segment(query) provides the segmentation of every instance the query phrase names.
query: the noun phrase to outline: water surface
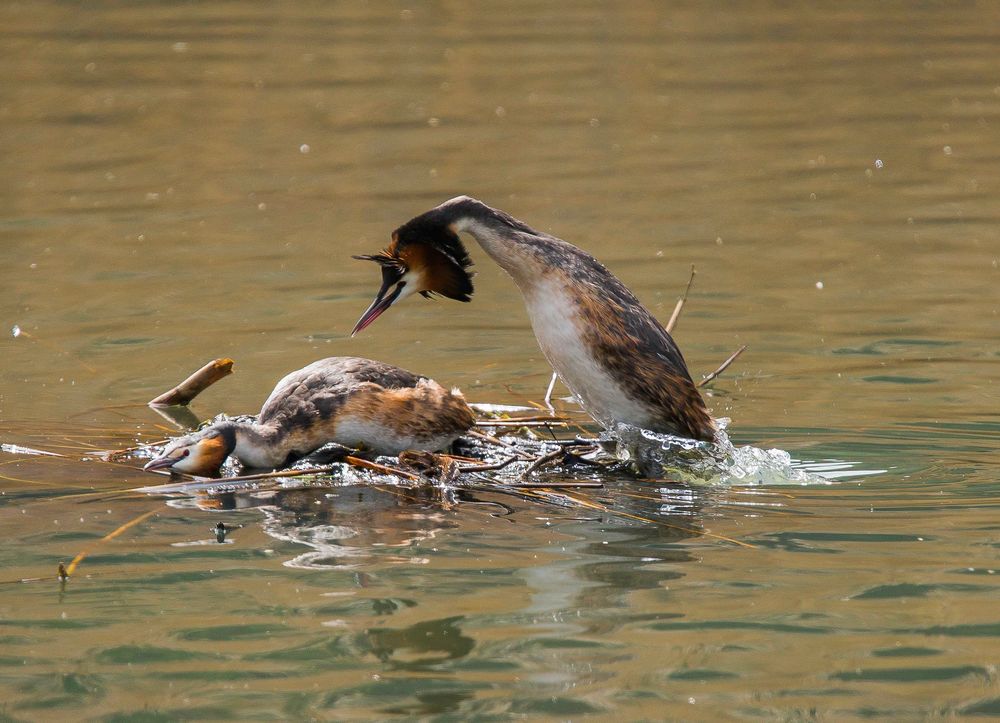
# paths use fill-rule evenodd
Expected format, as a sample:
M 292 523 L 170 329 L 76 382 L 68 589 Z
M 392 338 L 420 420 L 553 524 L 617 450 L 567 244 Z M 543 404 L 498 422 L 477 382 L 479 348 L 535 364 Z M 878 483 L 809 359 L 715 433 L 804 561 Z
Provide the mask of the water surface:
M 59 561 L 90 551 L 63 592 L 53 580 L 0 585 L 0 716 L 15 720 L 485 717 L 756 719 L 999 716 L 997 559 L 1000 292 L 1000 71 L 997 10 L 990 4 L 849 3 L 823 9 L 764 1 L 717 8 L 700 3 L 436 3 L 424 5 L 229 2 L 72 4 L 40 1 L 0 7 L 0 324 L 23 332 L 0 341 L 0 442 L 70 454 L 71 460 L 0 452 L 4 581 L 53 575 Z M 473 401 L 523 404 L 542 397 L 549 375 L 513 284 L 475 247 L 477 293 L 472 304 L 411 299 L 352 341 L 348 332 L 376 289 L 372 268 L 348 257 L 378 249 L 398 223 L 463 192 L 594 252 L 664 321 L 695 264 L 698 274 L 676 336 L 694 373 L 708 372 L 742 343 L 751 348 L 713 388 L 708 403 L 739 444 L 786 450 L 800 464 L 837 480 L 829 486 L 686 490 L 667 481 L 614 488 L 655 525 L 599 511 L 504 498 L 511 511 L 348 480 L 334 489 L 219 499 L 217 508 L 138 495 L 77 495 L 149 484 L 133 467 L 77 459 L 175 431 L 141 404 L 214 356 L 234 357 L 238 372 L 198 398 L 197 415 L 254 412 L 279 376 L 325 355 L 377 357 L 461 387 Z M 218 520 L 239 526 L 226 545 L 204 544 Z M 119 526 L 151 510 L 157 514 L 103 542 Z M 753 545 L 750 549 L 684 530 L 707 531 Z

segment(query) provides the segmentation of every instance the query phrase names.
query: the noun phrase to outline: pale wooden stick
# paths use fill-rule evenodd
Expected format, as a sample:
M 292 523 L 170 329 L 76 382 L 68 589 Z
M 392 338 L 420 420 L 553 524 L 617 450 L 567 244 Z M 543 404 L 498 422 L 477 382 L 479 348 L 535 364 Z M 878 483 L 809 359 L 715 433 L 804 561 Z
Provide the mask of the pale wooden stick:
M 149 406 L 157 407 L 162 406 L 186 405 L 200 393 L 209 386 L 232 373 L 233 360 L 228 358 L 219 358 L 210 362 L 172 389 L 148 402 Z
M 549 410 L 550 412 L 554 413 L 555 409 L 551 402 L 552 394 L 558 377 L 557 373 L 553 372 L 551 379 L 548 386 L 543 400 L 545 405 Z

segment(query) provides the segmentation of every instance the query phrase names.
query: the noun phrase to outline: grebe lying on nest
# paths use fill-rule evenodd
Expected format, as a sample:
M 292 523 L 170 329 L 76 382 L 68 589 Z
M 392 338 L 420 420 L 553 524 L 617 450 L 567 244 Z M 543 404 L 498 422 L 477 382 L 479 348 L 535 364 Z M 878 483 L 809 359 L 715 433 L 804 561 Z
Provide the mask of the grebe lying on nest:
M 379 454 L 396 455 L 407 449 L 434 451 L 444 448 L 474 424 L 473 414 L 458 390 L 448 391 L 435 381 L 385 363 L 354 357 L 332 357 L 315 362 L 282 378 L 264 404 L 255 422 L 222 421 L 170 442 L 161 455 L 144 466 L 146 470 L 168 469 L 193 475 L 217 477 L 226 458 L 233 453 L 246 467 L 271 469 L 287 465 L 331 442 L 350 448 L 363 448 Z

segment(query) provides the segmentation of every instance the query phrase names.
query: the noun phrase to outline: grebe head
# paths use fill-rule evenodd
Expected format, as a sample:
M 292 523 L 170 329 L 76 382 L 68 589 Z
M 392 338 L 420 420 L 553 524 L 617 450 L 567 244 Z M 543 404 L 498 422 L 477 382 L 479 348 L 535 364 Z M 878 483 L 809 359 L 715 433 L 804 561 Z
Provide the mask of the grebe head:
M 236 441 L 234 428 L 228 423 L 212 425 L 199 431 L 174 440 L 167 445 L 160 456 L 148 462 L 143 469 L 149 471 L 164 469 L 204 477 L 218 477 L 223 463 L 235 447 Z
M 379 254 L 356 256 L 352 258 L 376 262 L 381 266 L 382 284 L 374 300 L 355 325 L 352 336 L 364 329 L 393 304 L 415 293 L 428 297 L 435 293 L 455 300 L 469 302 L 473 293 L 472 274 L 468 269 L 472 262 L 456 232 L 444 219 L 436 218 L 431 214 L 425 214 L 410 221 L 394 231 L 389 246 Z

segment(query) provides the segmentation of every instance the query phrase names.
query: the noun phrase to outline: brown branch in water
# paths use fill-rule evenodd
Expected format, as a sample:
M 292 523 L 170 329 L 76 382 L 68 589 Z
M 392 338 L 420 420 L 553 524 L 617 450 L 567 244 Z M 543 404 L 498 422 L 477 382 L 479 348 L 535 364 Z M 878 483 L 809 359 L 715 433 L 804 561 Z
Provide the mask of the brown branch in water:
M 678 299 L 672 314 L 665 328 L 668 333 L 672 333 L 673 329 L 681 314 L 683 308 L 686 302 L 696 273 L 694 264 L 692 264 L 689 279 L 682 297 Z
M 206 388 L 228 375 L 232 373 L 233 360 L 228 358 L 218 358 L 207 364 L 172 389 L 148 402 L 149 406 L 163 406 L 186 405 Z
M 527 477 L 531 473 L 542 466 L 552 461 L 565 455 L 565 450 L 562 446 L 553 451 L 538 458 L 523 472 L 523 477 Z
M 747 345 L 743 345 L 729 357 L 714 371 L 708 375 L 705 376 L 697 385 L 699 388 L 704 386 L 717 377 L 727 369 L 747 348 Z

